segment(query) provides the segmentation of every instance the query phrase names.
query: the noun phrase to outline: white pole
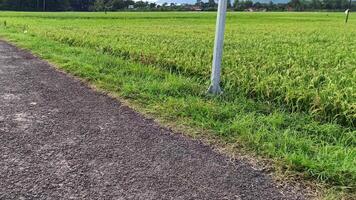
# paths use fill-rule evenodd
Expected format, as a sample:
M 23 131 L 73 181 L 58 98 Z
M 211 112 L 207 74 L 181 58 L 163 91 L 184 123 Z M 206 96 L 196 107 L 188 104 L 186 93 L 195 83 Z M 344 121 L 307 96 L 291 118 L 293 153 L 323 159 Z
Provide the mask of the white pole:
M 219 0 L 216 27 L 215 43 L 214 48 L 213 62 L 212 67 L 211 84 L 208 90 L 208 93 L 215 94 L 219 94 L 222 92 L 220 86 L 221 66 L 223 50 L 224 37 L 225 25 L 226 16 L 227 4 L 227 0 Z
M 348 9 L 346 11 L 346 18 L 345 23 L 348 23 L 349 15 L 351 10 L 352 4 L 352 0 L 349 1 Z

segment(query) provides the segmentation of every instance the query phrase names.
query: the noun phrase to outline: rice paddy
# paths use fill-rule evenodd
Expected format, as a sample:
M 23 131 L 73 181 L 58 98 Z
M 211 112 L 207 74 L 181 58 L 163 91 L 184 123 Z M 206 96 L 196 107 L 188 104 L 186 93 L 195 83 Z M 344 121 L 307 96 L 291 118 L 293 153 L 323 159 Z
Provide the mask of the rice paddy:
M 210 97 L 205 94 L 209 84 L 215 26 L 216 13 L 36 13 L 0 12 L 0 36 L 31 50 L 62 68 L 128 100 L 136 103 L 156 116 L 188 126 L 211 130 L 228 143 L 240 143 L 254 153 L 280 161 L 280 165 L 290 171 L 303 173 L 305 177 L 342 188 L 355 189 L 356 175 L 356 86 L 356 17 L 351 16 L 349 23 L 345 26 L 343 13 L 229 13 L 227 18 L 223 64 L 222 85 L 224 92 L 220 97 Z

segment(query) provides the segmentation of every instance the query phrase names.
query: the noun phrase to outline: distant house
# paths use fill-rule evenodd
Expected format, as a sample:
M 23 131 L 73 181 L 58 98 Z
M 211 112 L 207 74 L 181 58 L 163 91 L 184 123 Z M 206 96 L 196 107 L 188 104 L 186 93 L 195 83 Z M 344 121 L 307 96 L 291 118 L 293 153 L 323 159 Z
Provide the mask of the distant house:
M 192 9 L 190 10 L 195 11 L 202 11 L 202 8 L 198 6 L 194 6 L 190 8 Z
M 287 11 L 291 12 L 294 11 L 294 8 L 290 6 L 288 6 L 287 9 Z
M 130 5 L 129 4 L 128 9 L 134 9 L 134 5 Z
M 251 12 L 265 12 L 268 10 L 265 8 L 261 8 L 257 9 L 259 8 L 250 7 L 250 8 L 244 10 L 244 11 Z

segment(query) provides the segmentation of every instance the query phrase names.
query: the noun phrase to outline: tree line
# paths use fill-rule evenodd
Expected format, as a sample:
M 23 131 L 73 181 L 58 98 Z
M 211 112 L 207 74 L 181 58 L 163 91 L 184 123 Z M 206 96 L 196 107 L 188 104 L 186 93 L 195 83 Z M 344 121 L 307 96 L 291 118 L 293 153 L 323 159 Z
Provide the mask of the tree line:
M 27 11 L 44 11 L 42 10 L 51 11 L 62 11 L 71 10 L 84 11 L 88 11 L 90 6 L 96 1 L 94 0 L 0 0 L 0 9 L 3 10 Z
M 135 5 L 135 2 L 132 0 L 0 0 L 0 10 L 28 11 L 89 11 L 104 10 L 108 9 L 113 10 L 119 10 L 127 8 L 131 5 Z
M 356 9 L 356 3 L 354 2 L 349 6 L 349 0 L 291 0 L 287 3 L 280 3 L 276 4 L 271 1 L 267 3 L 254 2 L 250 0 L 235 0 L 232 5 L 231 9 L 241 11 L 248 9 L 263 9 L 271 11 L 283 11 L 287 10 L 292 11 L 319 11 L 323 10 L 334 11 L 343 11 L 349 8 L 352 9 Z
M 172 3 L 164 3 L 161 5 L 151 2 L 144 1 L 122 0 L 0 0 L 0 10 L 29 11 L 115 11 L 131 9 L 136 10 L 150 10 L 154 11 L 177 10 L 196 10 L 209 11 L 217 9 L 217 3 L 213 0 L 209 0 L 205 1 L 199 0 L 193 5 L 183 4 L 180 5 Z M 248 0 L 228 0 L 228 10 L 245 11 L 243 10 L 257 11 L 261 10 L 266 11 L 283 11 L 287 10 L 300 11 L 327 10 L 344 10 L 348 8 L 349 0 L 291 0 L 287 3 L 280 3 L 276 4 L 272 2 L 264 3 Z M 355 1 L 352 5 L 352 9 L 356 9 L 356 4 Z

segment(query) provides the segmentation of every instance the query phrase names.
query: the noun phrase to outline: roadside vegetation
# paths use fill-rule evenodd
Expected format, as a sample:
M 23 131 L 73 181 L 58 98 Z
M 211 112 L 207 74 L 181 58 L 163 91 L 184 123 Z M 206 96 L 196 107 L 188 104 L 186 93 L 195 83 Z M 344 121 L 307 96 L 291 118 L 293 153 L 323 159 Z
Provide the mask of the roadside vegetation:
M 356 41 L 356 20 L 351 17 L 348 25 L 344 25 L 344 15 L 339 13 L 229 13 L 227 18 L 226 37 L 223 64 L 223 94 L 218 97 L 207 96 L 204 91 L 208 88 L 215 26 L 215 13 L 29 13 L 1 12 L 0 19 L 5 22 L 0 25 L 0 36 L 12 41 L 57 64 L 61 68 L 94 84 L 139 105 L 154 115 L 179 124 L 210 130 L 227 143 L 238 143 L 251 152 L 273 159 L 285 170 L 300 173 L 306 178 L 315 180 L 351 194 L 355 191 L 356 175 Z

